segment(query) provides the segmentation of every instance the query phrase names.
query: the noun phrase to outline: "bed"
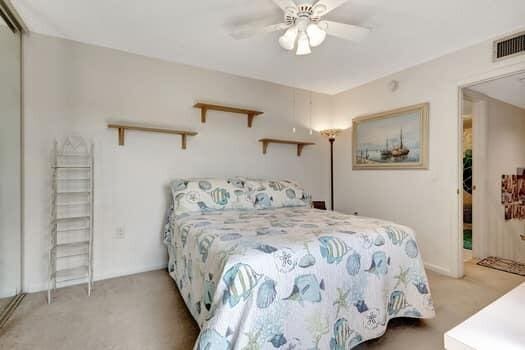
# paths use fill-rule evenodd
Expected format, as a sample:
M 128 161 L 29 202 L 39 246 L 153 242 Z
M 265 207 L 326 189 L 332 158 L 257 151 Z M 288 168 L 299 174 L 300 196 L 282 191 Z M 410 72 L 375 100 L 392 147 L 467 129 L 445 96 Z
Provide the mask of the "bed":
M 237 178 L 224 180 L 214 179 L 177 180 L 172 183 L 173 204 L 168 214 L 163 237 L 169 253 L 169 273 L 176 283 L 188 308 L 201 330 L 195 350 L 256 349 L 323 349 L 338 350 L 349 349 L 367 340 L 381 336 L 385 331 L 389 320 L 396 317 L 433 318 L 434 311 L 428 282 L 414 233 L 410 228 L 386 221 L 309 208 L 310 198 L 296 183 L 288 181 L 273 181 Z

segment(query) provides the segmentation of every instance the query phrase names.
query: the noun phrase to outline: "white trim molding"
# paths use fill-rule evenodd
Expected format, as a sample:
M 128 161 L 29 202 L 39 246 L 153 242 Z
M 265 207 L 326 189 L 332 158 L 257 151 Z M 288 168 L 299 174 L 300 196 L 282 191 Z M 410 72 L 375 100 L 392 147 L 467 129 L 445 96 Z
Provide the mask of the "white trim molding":
M 158 270 L 167 269 L 167 263 L 163 263 L 165 264 L 140 267 L 135 269 L 129 269 L 116 272 L 111 272 L 98 275 L 95 273 L 94 277 L 94 281 L 101 281 L 114 278 L 123 277 L 146 272 L 154 271 Z M 30 285 L 24 292 L 29 293 L 34 293 L 43 291 L 47 290 L 47 281 L 42 281 L 42 282 Z M 72 286 L 77 285 L 86 284 L 82 281 L 73 281 L 70 283 L 64 283 L 60 288 Z M 94 284 L 93 289 L 96 294 L 96 284 Z

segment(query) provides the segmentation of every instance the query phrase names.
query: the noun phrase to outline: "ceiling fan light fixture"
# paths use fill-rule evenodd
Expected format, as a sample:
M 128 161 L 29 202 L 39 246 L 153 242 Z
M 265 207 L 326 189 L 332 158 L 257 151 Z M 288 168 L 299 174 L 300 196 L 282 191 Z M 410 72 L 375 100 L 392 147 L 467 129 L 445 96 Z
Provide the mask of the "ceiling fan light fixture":
M 288 29 L 279 39 L 279 43 L 282 48 L 288 50 L 293 50 L 297 38 L 298 32 L 297 26 L 293 26 Z
M 312 24 L 309 24 L 306 31 L 308 35 L 309 39 L 310 46 L 312 47 L 316 47 L 322 44 L 326 38 L 326 32 L 320 28 L 320 26 L 315 23 L 310 23 Z
M 311 54 L 311 50 L 308 36 L 305 32 L 301 32 L 298 36 L 297 47 L 296 55 L 302 56 L 303 55 L 307 55 Z
M 349 24 L 323 19 L 323 17 L 350 0 L 272 0 L 284 13 L 284 21 L 280 23 L 265 25 L 266 21 L 255 21 L 251 23 L 243 25 L 239 25 L 230 35 L 237 40 L 246 39 L 261 34 L 267 34 L 277 32 L 281 32 L 278 41 L 282 49 L 293 52 L 297 55 L 306 55 L 311 54 L 313 49 L 323 44 L 327 36 L 334 36 L 340 39 L 347 40 L 353 42 L 359 42 L 364 39 L 372 29 L 357 25 Z

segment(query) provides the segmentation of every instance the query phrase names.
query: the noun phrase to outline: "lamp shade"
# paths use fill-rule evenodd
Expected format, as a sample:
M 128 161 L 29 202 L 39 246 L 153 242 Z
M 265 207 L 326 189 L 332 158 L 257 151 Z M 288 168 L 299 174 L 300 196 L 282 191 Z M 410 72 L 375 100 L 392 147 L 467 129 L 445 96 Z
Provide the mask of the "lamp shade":
M 343 131 L 340 129 L 328 129 L 320 131 L 321 135 L 325 136 L 329 138 L 334 138 Z
M 295 46 L 295 42 L 298 34 L 298 30 L 296 26 L 293 26 L 286 31 L 284 35 L 282 35 L 279 39 L 279 43 L 282 48 L 288 50 L 292 50 Z
M 307 35 L 304 31 L 299 33 L 298 38 L 297 48 L 296 55 L 306 55 L 311 54 L 311 50 L 309 40 Z
M 326 37 L 326 32 L 319 27 L 316 23 L 312 23 L 308 25 L 307 30 L 306 29 L 309 38 L 309 42 L 311 47 L 316 47 L 322 44 L 324 41 Z

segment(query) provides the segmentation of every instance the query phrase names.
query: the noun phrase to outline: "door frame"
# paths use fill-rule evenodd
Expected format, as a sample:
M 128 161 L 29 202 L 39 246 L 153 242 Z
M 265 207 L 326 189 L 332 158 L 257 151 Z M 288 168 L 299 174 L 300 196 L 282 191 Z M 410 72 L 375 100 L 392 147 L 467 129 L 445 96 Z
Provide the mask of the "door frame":
M 525 62 L 518 63 L 500 67 L 478 75 L 469 78 L 459 82 L 457 91 L 458 101 L 457 123 L 458 127 L 457 142 L 457 150 L 458 178 L 457 187 L 458 207 L 457 218 L 458 222 L 456 236 L 456 254 L 455 269 L 451 272 L 455 277 L 460 278 L 464 276 L 463 245 L 463 198 L 462 194 L 463 182 L 463 159 L 462 155 L 463 145 L 463 96 L 464 90 L 474 85 L 495 80 L 502 78 L 519 74 L 525 73 Z

